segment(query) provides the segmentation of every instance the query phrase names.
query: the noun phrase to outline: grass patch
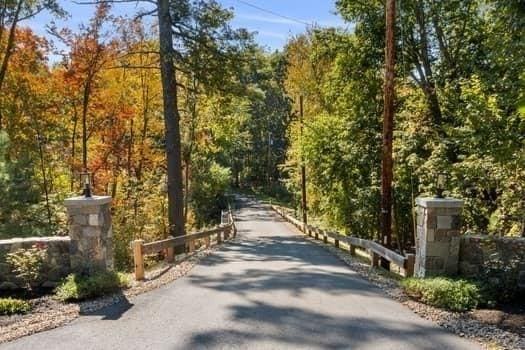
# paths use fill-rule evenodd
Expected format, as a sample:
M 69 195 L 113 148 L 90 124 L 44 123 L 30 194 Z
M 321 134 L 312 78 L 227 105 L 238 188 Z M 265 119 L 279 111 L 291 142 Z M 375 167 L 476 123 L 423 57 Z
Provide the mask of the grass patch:
M 75 274 L 71 274 L 65 278 L 63 282 L 56 288 L 56 294 L 57 298 L 63 301 L 76 301 L 94 298 L 113 293 L 130 286 L 131 281 L 129 275 L 117 272 L 101 272 L 91 276 L 80 276 Z
M 408 295 L 425 303 L 437 307 L 447 309 L 453 311 L 465 311 L 473 309 L 477 307 L 481 300 L 481 294 L 478 286 L 472 282 L 460 279 L 453 279 L 441 277 L 423 279 L 413 278 L 409 278 L 402 281 L 401 284 L 405 291 Z
M 0 298 L 0 315 L 4 315 L 21 314 L 29 312 L 32 306 L 27 302 L 23 300 L 10 298 Z

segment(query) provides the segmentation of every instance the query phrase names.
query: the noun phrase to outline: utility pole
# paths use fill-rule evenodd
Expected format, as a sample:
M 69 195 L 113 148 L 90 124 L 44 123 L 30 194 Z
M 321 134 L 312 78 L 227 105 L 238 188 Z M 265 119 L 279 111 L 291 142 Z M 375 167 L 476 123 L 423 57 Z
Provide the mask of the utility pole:
M 308 224 L 307 223 L 307 205 L 306 182 L 306 170 L 304 162 L 305 162 L 303 152 L 301 152 L 301 184 L 302 200 L 301 204 L 302 212 L 302 220 L 304 225 Z M 301 146 L 302 148 L 303 136 L 303 120 L 304 116 L 303 97 L 304 96 L 300 95 L 300 128 Z
M 395 19 L 395 0 L 386 0 L 386 31 L 385 64 L 384 101 L 383 135 L 382 150 L 382 171 L 381 204 L 381 219 L 382 241 L 383 245 L 390 248 L 392 244 L 392 190 L 393 168 L 392 150 L 394 117 L 394 89 L 395 67 L 395 43 L 394 39 Z

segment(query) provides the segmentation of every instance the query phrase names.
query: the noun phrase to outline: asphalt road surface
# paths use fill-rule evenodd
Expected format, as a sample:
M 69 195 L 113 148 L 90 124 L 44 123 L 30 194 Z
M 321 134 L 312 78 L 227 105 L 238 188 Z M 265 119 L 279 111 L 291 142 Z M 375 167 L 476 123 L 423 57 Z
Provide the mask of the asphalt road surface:
M 236 215 L 238 222 L 238 237 L 201 261 L 188 275 L 154 291 L 136 297 L 129 301 L 83 316 L 66 326 L 27 337 L 2 345 L 0 349 L 44 350 L 61 349 L 323 349 L 480 349 L 479 345 L 454 335 L 434 324 L 419 317 L 403 306 L 385 295 L 382 291 L 364 280 L 326 250 L 303 240 L 294 228 L 282 220 L 266 206 L 244 198 Z

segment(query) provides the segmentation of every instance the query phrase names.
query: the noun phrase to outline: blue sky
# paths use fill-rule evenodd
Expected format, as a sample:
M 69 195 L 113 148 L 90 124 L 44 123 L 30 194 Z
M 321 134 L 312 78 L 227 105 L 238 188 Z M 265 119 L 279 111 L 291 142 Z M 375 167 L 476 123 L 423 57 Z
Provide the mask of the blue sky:
M 335 14 L 335 0 L 218 0 L 225 8 L 234 8 L 235 18 L 232 22 L 232 27 L 241 27 L 258 32 L 256 39 L 260 44 L 272 50 L 282 48 L 290 36 L 305 31 L 306 25 L 298 22 L 315 23 L 321 26 L 336 26 L 347 27 L 340 17 Z M 56 21 L 59 27 L 64 26 L 76 29 L 80 23 L 87 22 L 93 11 L 93 5 L 80 5 L 68 0 L 61 2 L 63 7 L 69 12 L 71 17 L 65 21 Z M 53 19 L 47 14 L 42 14 L 37 17 L 25 23 L 41 35 L 45 35 L 45 27 Z M 115 4 L 113 12 L 118 15 L 131 15 L 148 5 L 140 4 Z M 258 7 L 283 16 L 280 17 L 258 9 L 254 7 Z

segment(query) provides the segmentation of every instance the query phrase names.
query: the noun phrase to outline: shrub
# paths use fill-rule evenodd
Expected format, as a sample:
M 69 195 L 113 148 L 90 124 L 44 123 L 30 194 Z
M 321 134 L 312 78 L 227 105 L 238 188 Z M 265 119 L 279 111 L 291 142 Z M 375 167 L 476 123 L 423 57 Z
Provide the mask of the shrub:
M 491 307 L 497 304 L 504 304 L 517 300 L 523 292 L 519 287 L 520 260 L 516 259 L 503 260 L 496 257 L 492 257 L 484 262 L 482 271 L 477 277 L 477 282 L 483 297 L 482 304 Z
M 0 315 L 6 315 L 19 314 L 28 312 L 31 308 L 30 304 L 24 300 L 8 298 L 0 298 Z
M 20 249 L 15 252 L 6 255 L 6 261 L 12 268 L 16 275 L 16 277 L 23 281 L 26 287 L 30 290 L 38 285 L 42 280 L 42 270 L 47 257 L 47 251 L 45 247 L 40 247 L 34 246 L 29 249 Z
M 477 307 L 481 299 L 480 291 L 476 284 L 465 280 L 458 279 L 458 280 L 440 277 L 421 279 L 413 278 L 409 278 L 402 281 L 402 285 L 405 291 L 408 295 L 425 303 L 436 307 L 443 308 L 454 311 L 466 311 Z
M 116 292 L 121 289 L 129 287 L 130 283 L 130 280 L 128 275 L 122 273 L 110 272 L 100 272 L 91 276 L 82 276 L 75 274 L 69 274 L 57 288 L 56 293 L 57 298 L 63 301 L 75 301 L 94 298 Z

